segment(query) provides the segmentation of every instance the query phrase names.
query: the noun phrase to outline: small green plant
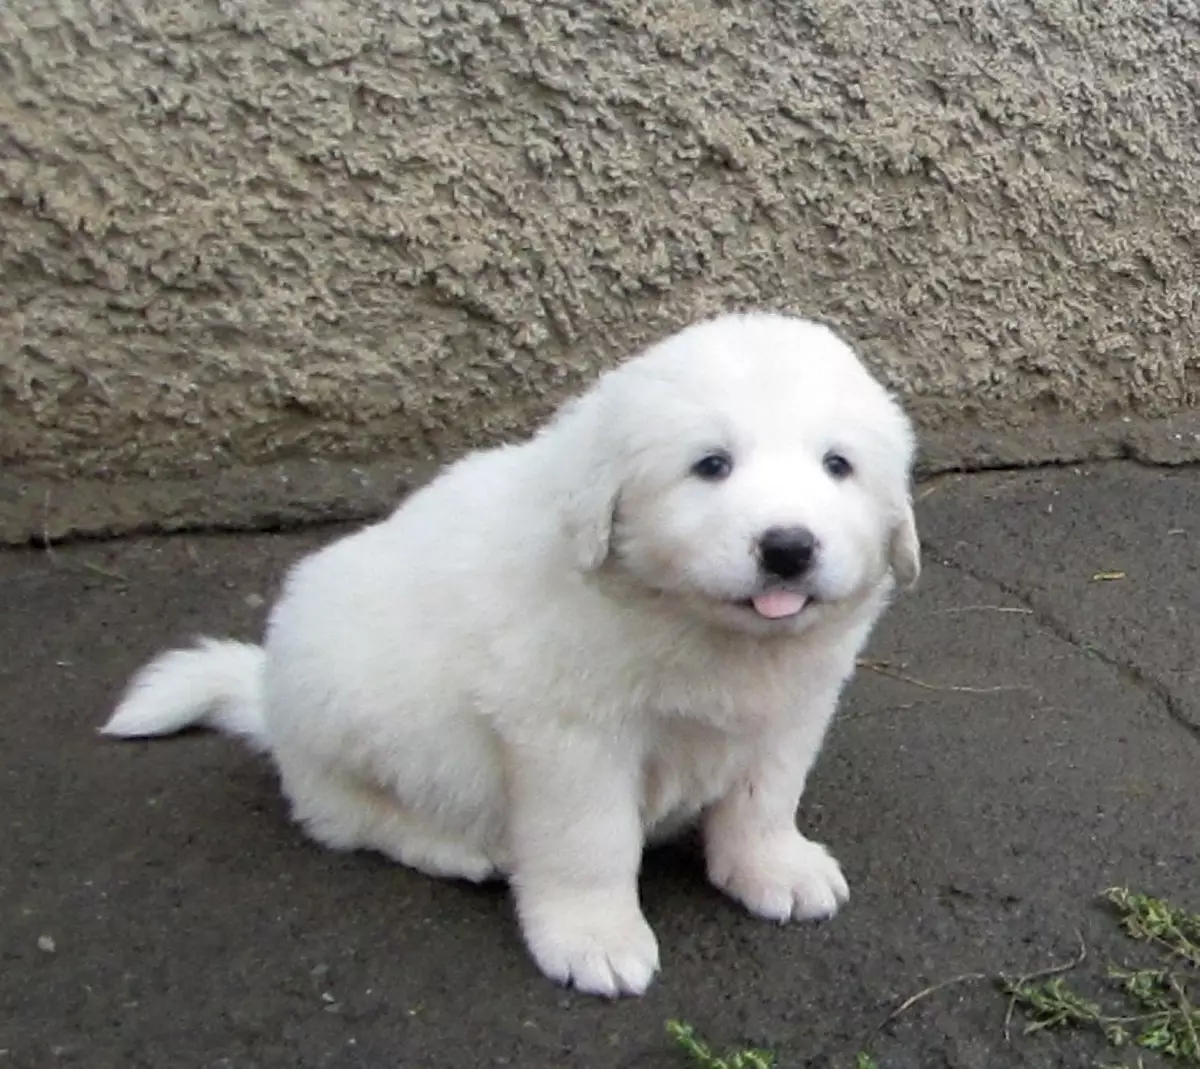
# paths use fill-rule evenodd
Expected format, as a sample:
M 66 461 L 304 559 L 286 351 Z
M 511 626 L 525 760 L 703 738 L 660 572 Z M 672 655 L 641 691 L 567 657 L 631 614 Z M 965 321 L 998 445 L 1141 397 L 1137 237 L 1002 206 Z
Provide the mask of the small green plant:
M 1036 983 L 1021 979 L 1002 982 L 1013 1002 L 1029 1019 L 1027 1034 L 1055 1027 L 1097 1027 L 1114 1047 L 1133 1046 L 1173 1058 L 1185 1065 L 1200 1066 L 1200 1009 L 1193 1005 L 1187 984 L 1195 979 L 1194 969 L 1200 966 L 1200 915 L 1187 913 L 1164 901 L 1121 888 L 1111 888 L 1102 895 L 1117 910 L 1121 927 L 1131 938 L 1167 953 L 1167 965 L 1155 968 L 1109 970 L 1108 979 L 1125 995 L 1130 1013 L 1109 1013 L 1098 1003 L 1082 997 L 1059 976 Z
M 1104 898 L 1115 907 L 1121 916 L 1121 926 L 1131 938 L 1155 944 L 1196 967 L 1200 967 L 1200 914 L 1190 914 L 1160 899 L 1133 893 L 1123 888 L 1111 888 L 1104 892 Z
M 766 1051 L 749 1048 L 743 1048 L 718 1057 L 706 1042 L 697 1037 L 692 1025 L 671 1019 L 666 1026 L 669 1035 L 686 1055 L 691 1065 L 698 1069 L 774 1069 L 775 1063 L 774 1055 Z M 877 1061 L 869 1054 L 861 1051 L 856 1057 L 853 1069 L 879 1069 Z
M 1031 1019 L 1025 1033 L 1031 1034 L 1044 1029 L 1074 1025 L 1088 1025 L 1101 1018 L 1101 1010 L 1099 1005 L 1083 998 L 1070 989 L 1060 976 L 1038 983 L 1017 981 L 1004 983 L 1004 987 Z
M 706 1042 L 697 1037 L 692 1025 L 675 1020 L 667 1021 L 667 1031 L 676 1044 L 687 1056 L 691 1065 L 698 1069 L 773 1069 L 774 1057 L 768 1052 L 747 1048 L 731 1052 L 722 1057 L 717 1056 Z

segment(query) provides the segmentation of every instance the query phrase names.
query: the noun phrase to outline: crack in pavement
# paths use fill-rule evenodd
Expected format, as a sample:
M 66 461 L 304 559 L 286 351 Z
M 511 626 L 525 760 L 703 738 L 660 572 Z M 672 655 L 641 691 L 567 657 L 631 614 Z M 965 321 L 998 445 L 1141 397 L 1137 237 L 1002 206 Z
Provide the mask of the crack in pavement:
M 1091 655 L 1114 670 L 1123 678 L 1149 694 L 1161 704 L 1172 721 L 1183 730 L 1196 744 L 1200 746 L 1200 724 L 1191 718 L 1182 703 L 1167 684 L 1134 661 L 1122 659 L 1099 646 L 1092 639 L 1082 636 L 1068 623 L 1046 609 L 1035 594 L 1001 578 L 977 570 L 926 539 L 924 543 L 927 551 L 933 554 L 942 565 L 963 574 L 980 583 L 990 585 L 1019 602 L 1028 609 L 1037 623 L 1082 653 Z

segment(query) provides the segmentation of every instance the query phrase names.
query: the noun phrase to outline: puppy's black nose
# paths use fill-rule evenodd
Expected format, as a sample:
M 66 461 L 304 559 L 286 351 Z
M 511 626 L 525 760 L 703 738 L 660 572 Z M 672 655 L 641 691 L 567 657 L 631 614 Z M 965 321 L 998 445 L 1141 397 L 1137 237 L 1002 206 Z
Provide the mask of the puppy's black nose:
M 804 573 L 811 565 L 816 550 L 816 538 L 806 526 L 770 528 L 764 533 L 759 542 L 759 552 L 762 566 L 765 571 L 779 578 L 792 579 Z

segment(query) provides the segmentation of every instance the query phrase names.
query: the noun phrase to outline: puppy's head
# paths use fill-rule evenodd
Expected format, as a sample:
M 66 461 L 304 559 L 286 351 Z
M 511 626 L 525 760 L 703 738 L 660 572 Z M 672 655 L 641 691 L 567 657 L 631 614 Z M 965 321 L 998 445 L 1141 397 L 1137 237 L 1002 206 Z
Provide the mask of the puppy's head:
M 559 433 L 576 472 L 563 507 L 567 529 L 582 569 L 609 568 L 709 619 L 744 631 L 800 630 L 827 615 L 830 607 L 862 597 L 893 576 L 906 587 L 919 576 L 919 544 L 908 491 L 914 436 L 907 418 L 846 345 L 825 327 L 800 319 L 763 314 L 721 317 L 686 329 L 604 377 L 549 433 Z

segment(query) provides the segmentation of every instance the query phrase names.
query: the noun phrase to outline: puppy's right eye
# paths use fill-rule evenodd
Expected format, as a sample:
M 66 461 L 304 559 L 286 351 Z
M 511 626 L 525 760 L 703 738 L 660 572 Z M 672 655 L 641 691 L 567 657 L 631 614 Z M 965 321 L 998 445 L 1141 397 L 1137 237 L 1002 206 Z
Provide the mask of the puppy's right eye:
M 691 470 L 694 475 L 707 481 L 720 481 L 729 476 L 733 468 L 733 460 L 727 452 L 717 451 L 704 456 L 693 465 Z
M 823 466 L 830 476 L 836 480 L 844 480 L 854 473 L 854 468 L 850 461 L 838 452 L 830 451 L 823 458 Z

